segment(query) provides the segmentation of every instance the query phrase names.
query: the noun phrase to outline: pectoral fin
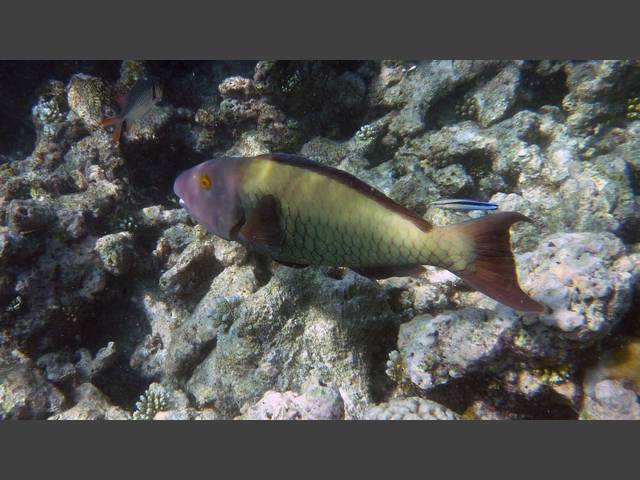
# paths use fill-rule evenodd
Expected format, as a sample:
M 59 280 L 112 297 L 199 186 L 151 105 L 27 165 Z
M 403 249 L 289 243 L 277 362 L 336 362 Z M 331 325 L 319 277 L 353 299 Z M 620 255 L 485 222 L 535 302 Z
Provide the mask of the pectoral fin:
M 283 240 L 283 234 L 280 222 L 280 210 L 278 202 L 275 197 L 271 195 L 267 195 L 261 199 L 249 214 L 247 220 L 238 233 L 240 239 L 249 245 L 257 249 L 263 247 L 274 248 L 280 246 Z
M 421 274 L 425 271 L 424 267 L 420 265 L 414 266 L 395 266 L 373 267 L 368 267 L 350 268 L 355 272 L 366 277 L 374 279 L 383 279 L 393 277 L 417 276 Z

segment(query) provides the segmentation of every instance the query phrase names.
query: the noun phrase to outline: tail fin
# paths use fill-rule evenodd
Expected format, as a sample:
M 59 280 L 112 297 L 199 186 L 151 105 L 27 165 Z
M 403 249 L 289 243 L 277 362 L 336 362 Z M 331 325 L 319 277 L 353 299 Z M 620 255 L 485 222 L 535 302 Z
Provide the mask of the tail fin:
M 517 212 L 501 212 L 452 226 L 462 234 L 471 237 L 475 259 L 464 271 L 453 272 L 467 282 L 471 287 L 500 302 L 518 311 L 541 313 L 545 310 L 544 306 L 531 298 L 520 289 L 518 282 L 514 259 L 511 251 L 509 229 L 512 224 L 521 221 L 532 222 L 529 218 Z
M 104 127 L 115 125 L 112 135 L 114 141 L 118 142 L 120 138 L 123 126 L 123 120 L 118 117 L 111 117 L 109 118 L 105 118 L 101 120 L 100 124 Z

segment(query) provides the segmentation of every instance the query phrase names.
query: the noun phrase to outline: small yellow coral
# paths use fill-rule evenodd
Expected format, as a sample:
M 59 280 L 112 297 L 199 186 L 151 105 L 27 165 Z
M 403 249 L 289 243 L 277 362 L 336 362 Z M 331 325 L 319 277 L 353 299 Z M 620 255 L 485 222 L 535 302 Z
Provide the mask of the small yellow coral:
M 626 117 L 629 119 L 636 119 L 640 118 L 640 97 L 632 97 L 627 100 L 626 111 Z
M 195 231 L 196 239 L 197 241 L 201 241 L 205 240 L 208 236 L 208 234 L 206 230 L 199 224 L 197 224 L 194 229 Z
M 542 383 L 549 386 L 556 385 L 560 384 L 568 380 L 571 374 L 571 368 L 567 365 L 563 365 L 552 368 L 543 368 L 534 370 L 533 373 L 538 379 Z
M 455 111 L 459 118 L 463 120 L 473 120 L 477 117 L 479 108 L 478 103 L 476 99 L 473 95 L 469 94 L 465 94 L 463 98 L 455 105 Z
M 635 389 L 640 389 L 640 339 L 634 339 L 627 342 L 620 347 L 610 352 L 605 361 L 608 377 L 614 379 L 627 380 L 631 382 Z
M 17 174 L 16 169 L 9 163 L 2 163 L 4 164 L 0 164 L 0 180 L 5 180 Z
M 162 386 L 154 383 L 150 385 L 146 392 L 142 395 L 136 404 L 136 408 L 132 415 L 133 420 L 153 420 L 154 417 L 158 412 L 167 410 L 169 406 L 166 392 Z
M 387 376 L 393 380 L 397 383 L 401 383 L 404 379 L 405 375 L 406 367 L 405 363 L 398 351 L 395 350 L 390 352 L 388 360 L 386 364 L 387 367 L 386 372 Z
M 50 195 L 43 189 L 39 187 L 33 186 L 30 190 L 30 195 L 33 200 L 40 200 L 42 201 L 50 199 Z

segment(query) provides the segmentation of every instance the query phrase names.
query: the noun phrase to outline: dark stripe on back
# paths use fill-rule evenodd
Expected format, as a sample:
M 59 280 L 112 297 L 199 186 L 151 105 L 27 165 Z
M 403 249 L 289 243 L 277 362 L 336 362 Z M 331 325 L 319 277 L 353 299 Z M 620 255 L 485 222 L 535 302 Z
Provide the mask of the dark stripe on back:
M 433 226 L 415 213 L 399 204 L 394 201 L 378 190 L 346 172 L 332 167 L 326 166 L 302 156 L 282 153 L 273 153 L 254 157 L 257 159 L 268 159 L 283 164 L 303 168 L 328 177 L 337 181 L 355 190 L 372 199 L 391 211 L 398 214 L 414 223 L 420 230 L 428 232 Z

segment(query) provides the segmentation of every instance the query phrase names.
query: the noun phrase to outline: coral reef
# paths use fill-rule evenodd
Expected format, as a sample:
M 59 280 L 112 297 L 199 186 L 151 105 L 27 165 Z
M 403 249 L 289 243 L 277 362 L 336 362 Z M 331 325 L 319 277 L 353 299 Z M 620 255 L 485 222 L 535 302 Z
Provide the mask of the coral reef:
M 634 61 L 343 61 L 163 62 L 128 60 L 121 62 L 0 62 L 0 85 L 4 91 L 0 125 L 0 419 L 277 419 L 640 418 L 638 359 L 640 275 L 640 66 Z M 421 276 L 372 281 L 344 268 L 290 269 L 207 233 L 179 206 L 171 187 L 179 171 L 217 155 L 253 155 L 275 151 L 297 153 L 352 173 L 436 225 L 447 225 L 483 215 L 429 207 L 438 198 L 477 198 L 529 216 L 534 223 L 514 225 L 511 237 L 522 288 L 549 307 L 542 315 L 522 315 L 469 288 L 453 274 L 430 266 Z M 117 109 L 113 97 L 125 93 L 143 75 L 155 75 L 163 84 L 164 100 L 133 125 L 117 144 L 99 122 Z
M 74 406 L 60 413 L 50 416 L 48 420 L 129 420 L 131 417 L 128 412 L 116 406 L 112 405 L 108 398 L 100 390 L 90 383 L 83 383 L 77 387 L 74 393 Z
M 254 405 L 240 409 L 244 413 L 236 419 L 261 420 L 322 420 L 341 419 L 344 415 L 344 408 L 341 396 L 335 385 L 328 385 L 318 378 L 312 376 L 302 385 L 300 395 L 289 391 L 282 393 L 269 391 Z
M 132 417 L 135 420 L 152 420 L 157 413 L 168 409 L 168 403 L 166 394 L 162 386 L 158 384 L 152 384 L 145 392 L 136 403 L 136 407 Z
M 45 380 L 42 374 L 36 369 L 27 364 L 19 364 L 17 365 L 0 365 L 0 420 L 9 419 L 43 419 L 54 413 L 61 411 L 64 403 L 64 395 Z
M 534 295 L 552 309 L 552 313 L 539 317 L 542 323 L 556 328 L 564 336 L 588 344 L 605 336 L 614 328 L 631 306 L 633 289 L 640 279 L 640 257 L 637 253 L 626 255 L 624 246 L 618 238 L 609 233 L 585 233 L 557 234 L 544 238 L 537 249 L 520 257 L 520 263 L 526 279 L 523 283 Z
M 456 420 L 461 419 L 459 415 L 437 403 L 432 401 L 416 397 L 411 397 L 400 399 L 393 399 L 388 402 L 377 405 L 369 409 L 364 415 L 364 419 L 371 420 Z

